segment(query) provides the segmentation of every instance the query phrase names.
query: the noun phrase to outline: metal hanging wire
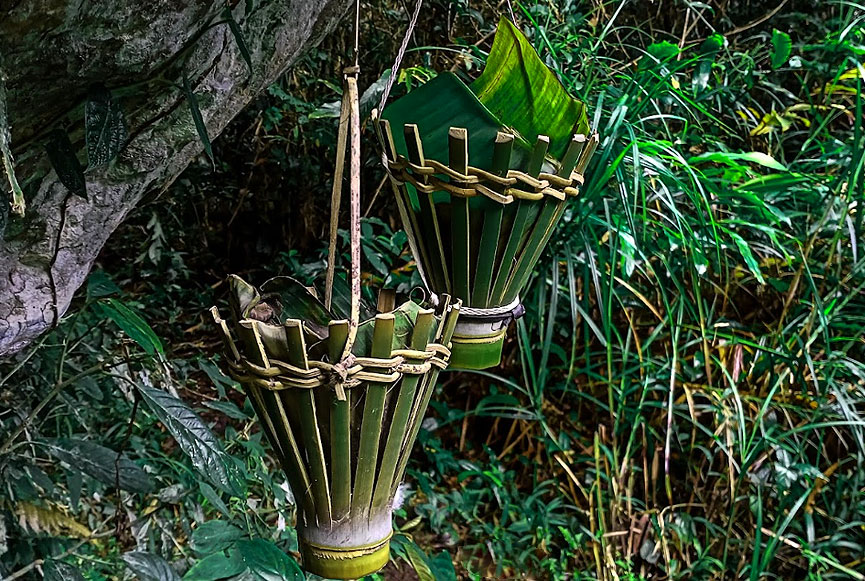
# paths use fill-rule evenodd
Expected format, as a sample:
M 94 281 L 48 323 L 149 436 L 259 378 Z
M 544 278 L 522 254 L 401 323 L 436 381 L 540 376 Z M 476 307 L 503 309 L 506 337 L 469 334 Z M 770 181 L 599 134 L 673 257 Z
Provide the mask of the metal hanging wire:
M 423 2 L 423 0 L 418 0 L 409 22 L 409 24 L 399 50 L 392 66 L 390 75 L 386 82 L 384 91 L 382 93 L 378 107 L 374 114 L 374 119 L 378 117 L 383 110 L 399 71 L 401 64 L 415 28 Z

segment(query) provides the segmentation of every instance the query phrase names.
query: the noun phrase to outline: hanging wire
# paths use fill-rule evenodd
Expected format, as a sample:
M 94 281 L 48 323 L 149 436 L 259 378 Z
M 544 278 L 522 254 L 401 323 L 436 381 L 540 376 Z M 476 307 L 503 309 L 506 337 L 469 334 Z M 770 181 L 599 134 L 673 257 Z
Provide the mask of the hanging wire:
M 423 2 L 423 0 L 418 0 L 410 20 L 409 24 L 395 60 L 392 66 L 390 76 L 388 78 L 377 109 L 377 115 L 381 114 L 388 99 L 390 92 L 395 81 L 404 56 L 414 31 Z
M 356 4 L 355 16 L 355 25 L 354 60 L 354 66 L 359 68 L 359 45 L 360 23 L 360 0 L 357 0 L 355 4 Z

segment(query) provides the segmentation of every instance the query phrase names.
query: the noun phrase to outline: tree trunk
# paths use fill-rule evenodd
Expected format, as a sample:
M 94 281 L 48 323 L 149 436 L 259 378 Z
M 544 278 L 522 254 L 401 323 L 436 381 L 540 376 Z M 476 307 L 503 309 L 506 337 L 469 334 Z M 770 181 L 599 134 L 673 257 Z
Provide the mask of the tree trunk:
M 18 180 L 29 194 L 24 217 L 12 216 L 0 246 L 0 357 L 16 352 L 55 324 L 64 313 L 107 239 L 146 192 L 167 187 L 203 149 L 183 87 L 184 74 L 189 80 L 209 135 L 214 138 L 245 105 L 287 69 L 307 47 L 314 46 L 345 12 L 347 0 L 190 0 L 182 3 L 171 0 L 12 0 L 0 8 L 0 133 L 3 128 L 3 84 L 6 90 L 6 107 Z M 120 101 L 128 130 L 128 143 L 110 165 L 85 171 L 87 197 L 71 194 L 51 169 L 44 149 L 49 132 L 57 127 L 67 130 L 76 149 L 84 148 L 84 105 L 90 85 L 104 83 Z M 253 63 L 251 72 L 241 52 L 240 43 L 221 13 L 228 3 Z M 0 206 L 7 206 L 8 178 L 0 168 Z

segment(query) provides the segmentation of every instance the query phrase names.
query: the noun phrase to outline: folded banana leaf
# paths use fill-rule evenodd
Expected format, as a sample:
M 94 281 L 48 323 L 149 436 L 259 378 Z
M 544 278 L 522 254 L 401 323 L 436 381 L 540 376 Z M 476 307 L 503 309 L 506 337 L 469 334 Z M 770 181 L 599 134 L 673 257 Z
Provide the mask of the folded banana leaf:
M 525 170 L 534 143 L 541 134 L 551 138 L 548 153 L 554 161 L 561 159 L 574 133 L 587 133 L 589 128 L 584 104 L 571 97 L 553 72 L 541 60 L 526 37 L 505 17 L 499 23 L 493 46 L 481 76 L 468 87 L 453 73 L 445 72 L 388 106 L 382 113 L 394 129 L 394 138 L 397 151 L 407 157 L 408 151 L 402 129 L 405 124 L 415 124 L 424 146 L 424 157 L 444 163 L 448 162 L 448 130 L 452 127 L 466 128 L 468 137 L 469 159 L 472 166 L 488 171 L 493 170 L 493 144 L 499 130 L 516 135 L 510 168 Z
M 529 143 L 535 143 L 539 136 L 544 135 L 550 138 L 549 154 L 556 159 L 562 159 L 573 134 L 588 134 L 589 128 L 584 104 L 570 96 L 554 72 L 544 64 L 526 37 L 504 16 L 499 23 L 492 48 L 481 76 L 470 85 L 470 89 L 493 115 Z

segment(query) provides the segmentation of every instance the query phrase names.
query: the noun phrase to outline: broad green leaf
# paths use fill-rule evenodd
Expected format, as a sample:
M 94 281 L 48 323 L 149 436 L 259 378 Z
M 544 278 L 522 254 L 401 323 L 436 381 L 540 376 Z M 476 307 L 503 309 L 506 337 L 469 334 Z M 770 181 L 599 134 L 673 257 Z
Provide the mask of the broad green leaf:
M 723 35 L 717 33 L 713 33 L 702 42 L 699 48 L 699 53 L 702 55 L 714 55 L 724 47 L 726 40 Z
M 204 481 L 199 481 L 199 489 L 202 495 L 209 502 L 224 516 L 230 518 L 231 516 L 230 512 L 227 506 L 223 501 L 218 492 L 212 487 Z
M 187 74 L 184 71 L 183 78 L 183 87 L 185 95 L 196 130 L 205 152 L 213 165 L 215 164 L 211 141 L 208 134 L 206 125 L 202 116 L 197 98 L 192 88 Z
M 351 306 L 351 289 L 347 277 L 341 276 L 337 270 L 334 278 L 331 311 L 335 319 L 349 319 Z M 375 310 L 362 296 L 360 303 L 360 320 L 363 321 L 373 317 L 375 314 Z M 322 277 L 314 283 L 319 296 L 324 296 L 325 278 Z
M 426 556 L 416 544 L 412 540 L 407 540 L 403 545 L 411 565 L 417 575 L 419 581 L 437 581 L 429 565 L 426 560 Z
M 278 581 L 291 580 L 302 581 L 306 578 L 297 563 L 272 543 L 262 539 L 237 541 L 237 547 L 245 564 L 256 579 L 263 581 Z
M 120 292 L 120 289 L 104 270 L 94 270 L 88 277 L 86 286 L 87 296 L 89 299 L 106 297 Z
M 790 57 L 792 50 L 792 43 L 790 35 L 774 28 L 771 39 L 771 52 L 770 56 L 772 69 L 776 69 L 786 64 Z
M 726 39 L 721 35 L 716 33 L 711 35 L 700 45 L 699 50 L 700 58 L 694 70 L 692 80 L 692 84 L 698 94 L 707 88 L 711 73 L 715 57 L 724 45 Z
M 412 301 L 407 301 L 393 311 L 395 319 L 394 324 L 394 332 L 392 346 L 392 350 L 407 348 L 413 327 L 417 318 L 417 314 L 421 307 Z M 359 324 L 355 343 L 351 351 L 356 356 L 367 356 L 371 355 L 375 321 L 373 317 Z
M 288 319 L 299 319 L 308 325 L 312 324 L 326 329 L 329 322 L 335 318 L 324 306 L 321 300 L 312 293 L 309 288 L 291 277 L 281 276 L 270 279 L 260 286 L 261 302 L 266 302 L 274 308 L 276 316 L 282 324 Z
M 203 559 L 194 565 L 183 577 L 184 581 L 215 581 L 232 577 L 241 573 L 246 570 L 246 566 L 238 551 L 232 549 L 227 556 L 222 553 L 215 553 Z
M 550 155 L 561 158 L 574 132 L 586 133 L 589 129 L 584 105 L 570 96 L 555 75 L 540 59 L 525 36 L 506 19 L 502 18 L 485 68 L 481 76 L 468 87 L 451 73 L 443 73 L 386 108 L 382 116 L 390 122 L 397 153 L 407 155 L 403 128 L 405 124 L 416 124 L 422 141 L 425 157 L 444 163 L 448 161 L 448 132 L 451 127 L 466 128 L 468 136 L 469 164 L 488 171 L 492 170 L 494 140 L 499 131 L 515 132 L 516 138 L 510 167 L 524 169 L 528 160 L 530 148 L 540 134 L 551 137 Z
M 728 233 L 735 243 L 748 268 L 761 285 L 765 283 L 758 263 L 753 254 L 747 242 L 738 234 L 732 231 L 728 231 Z
M 468 135 L 469 162 L 472 166 L 487 170 L 492 170 L 493 149 L 495 137 L 505 126 L 478 99 L 474 93 L 452 73 L 444 72 L 425 84 L 397 100 L 385 109 L 382 117 L 390 122 L 396 148 L 401 155 L 408 155 L 403 129 L 405 124 L 416 124 L 422 140 L 425 157 L 444 163 L 449 161 L 448 133 L 451 127 L 466 128 Z M 521 137 L 516 139 L 511 167 L 523 167 L 528 158 L 529 144 Z
M 206 401 L 202 404 L 208 408 L 215 410 L 233 419 L 240 420 L 247 420 L 251 417 L 237 407 L 237 405 L 230 401 L 215 400 L 213 401 Z
M 788 192 L 793 190 L 798 186 L 802 186 L 814 181 L 814 177 L 806 174 L 792 172 L 781 174 L 770 174 L 754 178 L 739 185 L 737 188 L 744 189 L 767 196 L 774 194 Z
M 81 473 L 77 471 L 69 471 L 67 474 L 67 487 L 70 507 L 77 512 L 79 502 L 81 498 L 81 494 L 83 483 L 83 477 Z
M 230 275 L 228 279 L 229 285 L 229 301 L 233 316 L 237 320 L 247 318 L 250 310 L 260 301 L 260 296 L 257 290 L 254 286 L 248 283 L 236 275 Z
M 238 383 L 223 373 L 213 362 L 203 359 L 199 361 L 199 368 L 207 374 L 209 378 L 217 388 L 220 398 L 226 398 L 226 388 L 235 389 L 241 389 Z
M 61 183 L 73 194 L 87 198 L 84 170 L 71 143 L 67 132 L 61 129 L 55 129 L 49 136 L 46 146 L 46 152 L 50 162 Z
M 383 276 L 387 276 L 390 271 L 388 267 L 384 261 L 376 248 L 365 245 L 363 247 L 363 253 L 369 263 L 377 273 Z
M 680 51 L 678 46 L 667 41 L 651 44 L 646 49 L 646 54 L 640 60 L 638 66 L 642 69 L 650 69 L 655 68 L 657 64 L 666 62 L 678 56 Z
M 197 470 L 222 490 L 236 496 L 241 496 L 243 491 L 237 478 L 230 458 L 223 450 L 217 438 L 195 413 L 181 400 L 162 390 L 138 386 L 144 401 L 157 417 L 167 428 Z
M 492 48 L 481 76 L 471 84 L 470 88 L 486 108 L 506 126 L 513 129 L 532 145 L 540 135 L 547 135 L 551 141 L 549 153 L 558 160 L 562 158 L 573 134 L 578 133 L 588 133 L 589 128 L 584 104 L 570 96 L 553 71 L 543 63 L 529 41 L 516 26 L 503 16 L 499 21 Z
M 66 438 L 43 440 L 44 444 L 48 452 L 54 457 L 67 463 L 74 470 L 78 470 L 107 485 L 112 487 L 116 485 L 119 477 L 120 488 L 131 492 L 146 493 L 153 489 L 153 484 L 148 474 L 123 454 L 118 460 L 117 452 L 93 442 L 78 439 Z
M 436 581 L 457 581 L 457 578 L 453 563 L 450 554 L 446 551 L 442 551 L 428 560 L 429 565 Z
M 198 526 L 192 533 L 192 547 L 195 552 L 200 555 L 207 555 L 218 552 L 223 551 L 233 545 L 235 542 L 243 537 L 243 533 L 240 529 L 225 521 L 217 520 L 210 520 Z
M 84 577 L 77 568 L 64 562 L 48 559 L 43 566 L 43 581 L 84 581 Z
M 157 555 L 146 552 L 135 551 L 124 553 L 121 558 L 140 581 L 178 581 L 181 579 L 167 561 Z
M 109 298 L 97 303 L 97 308 L 102 314 L 116 323 L 123 331 L 149 354 L 163 353 L 163 346 L 159 338 L 148 324 L 140 316 L 118 300 Z
M 739 162 L 746 162 L 755 163 L 771 169 L 782 171 L 787 171 L 786 167 L 772 157 L 762 152 L 747 152 L 743 153 L 725 152 L 710 152 L 688 158 L 688 164 L 694 164 L 704 162 L 722 163 L 733 166 L 739 165 Z
M 128 135 L 122 111 L 119 104 L 114 98 L 112 94 L 104 85 L 94 84 L 90 89 L 85 107 L 85 135 L 88 159 L 88 168 L 93 168 L 105 166 L 117 156 L 124 146 Z

